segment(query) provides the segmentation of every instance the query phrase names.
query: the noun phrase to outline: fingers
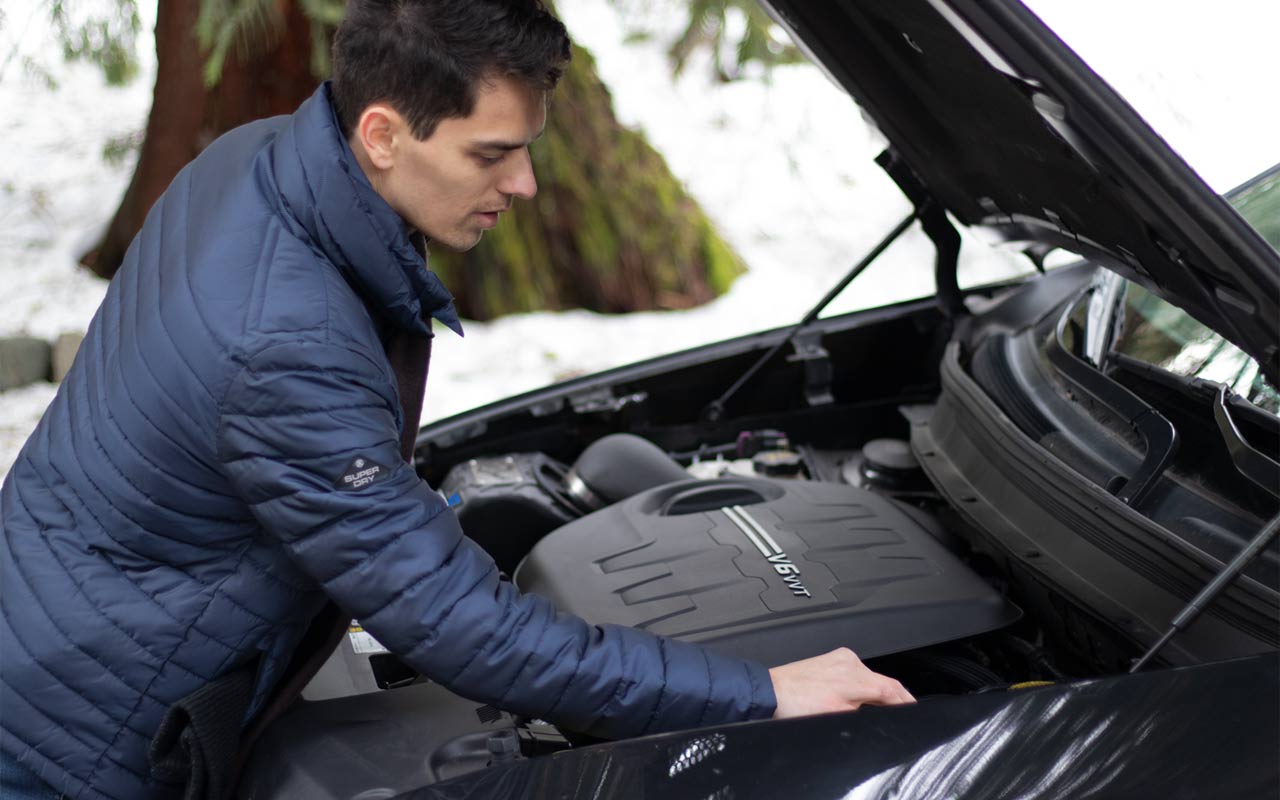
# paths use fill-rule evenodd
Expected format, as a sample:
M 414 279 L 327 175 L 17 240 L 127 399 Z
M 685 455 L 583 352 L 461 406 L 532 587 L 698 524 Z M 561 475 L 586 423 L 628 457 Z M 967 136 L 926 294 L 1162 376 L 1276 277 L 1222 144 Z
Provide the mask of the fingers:
M 914 703 L 915 699 L 898 681 L 867 670 L 866 677 L 859 682 L 850 684 L 846 687 L 847 691 L 845 698 L 850 708 L 855 709 L 863 705 L 880 706 L 889 706 Z
M 869 673 L 880 679 L 877 685 L 878 696 L 864 702 L 869 705 L 887 706 L 912 703 L 916 702 L 915 698 L 911 695 L 899 681 L 873 672 Z
M 870 670 L 853 651 L 847 648 L 839 648 L 831 654 L 842 659 L 851 671 L 847 684 L 853 693 L 851 697 L 855 708 L 862 704 L 885 706 L 914 703 L 915 699 L 899 681 Z M 859 696 L 864 692 L 869 696 Z
M 915 698 L 896 680 L 872 671 L 849 649 L 841 648 L 826 654 L 770 669 L 778 704 L 775 715 L 780 718 L 855 709 L 865 705 L 889 706 L 915 702 Z

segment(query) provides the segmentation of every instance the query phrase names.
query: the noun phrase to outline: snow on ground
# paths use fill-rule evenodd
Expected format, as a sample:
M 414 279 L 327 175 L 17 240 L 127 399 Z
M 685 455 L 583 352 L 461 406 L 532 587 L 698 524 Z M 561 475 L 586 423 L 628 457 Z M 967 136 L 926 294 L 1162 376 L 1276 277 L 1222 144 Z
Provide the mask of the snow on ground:
M 113 165 L 103 160 L 106 143 L 142 130 L 150 106 L 154 54 L 149 42 L 142 50 L 142 76 L 125 88 L 107 87 L 100 70 L 87 64 L 63 64 L 60 49 L 48 24 L 48 3 L 35 0 L 5 0 L 0 32 L 0 154 L 0 286 L 0 336 L 23 332 L 51 339 L 65 331 L 82 331 L 106 292 L 106 284 L 78 266 L 77 261 L 105 227 L 129 181 L 134 157 Z M 59 85 L 54 91 L 25 67 L 24 57 L 53 72 Z
M 696 310 L 608 316 L 579 311 L 516 315 L 485 324 L 469 323 L 463 341 L 446 333 L 436 340 L 424 422 L 565 377 L 796 320 L 908 210 L 907 202 L 870 160 L 884 145 L 846 96 L 810 65 L 778 69 L 770 81 L 713 85 L 695 64 L 675 83 L 657 44 L 624 44 L 628 32 L 607 0 L 559 0 L 558 7 L 576 40 L 592 50 L 623 122 L 642 128 L 751 268 L 725 297 Z M 155 68 L 145 39 L 143 74 L 127 88 L 108 88 L 94 68 L 58 63 L 41 1 L 6 0 L 0 35 L 0 139 L 7 151 L 0 168 L 0 336 L 23 332 L 51 338 L 63 330 L 83 330 L 106 287 L 74 265 L 76 257 L 105 225 L 128 181 L 132 159 L 112 166 L 100 157 L 106 142 L 144 127 Z M 1032 6 L 1169 138 L 1218 191 L 1225 190 L 1280 157 L 1273 145 L 1280 110 L 1270 101 L 1267 31 L 1275 31 L 1280 10 L 1247 0 L 1226 0 L 1179 17 L 1167 6 L 1153 22 L 1149 4 L 1137 0 L 1036 0 Z M 912 230 L 838 300 L 829 314 L 929 294 L 931 247 Z M 5 472 L 55 390 L 51 385 L 0 393 L 0 473 Z M 966 246 L 962 261 L 962 282 L 976 283 L 1024 270 L 1023 262 L 979 244 Z M 25 55 L 49 66 L 62 86 L 53 92 L 22 68 Z M 657 0 L 647 19 L 678 18 L 678 0 Z
M 0 393 L 0 469 L 7 473 L 17 455 L 19 449 L 36 426 L 49 403 L 53 400 L 57 386 L 50 383 L 38 383 L 29 386 Z

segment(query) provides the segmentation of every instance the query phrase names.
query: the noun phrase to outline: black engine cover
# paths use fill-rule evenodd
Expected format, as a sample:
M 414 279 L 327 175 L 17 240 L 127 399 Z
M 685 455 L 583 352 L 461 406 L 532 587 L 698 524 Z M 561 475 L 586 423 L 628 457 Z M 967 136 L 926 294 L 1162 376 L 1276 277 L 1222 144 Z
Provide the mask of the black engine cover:
M 847 646 L 866 659 L 992 631 L 1015 621 L 1021 613 L 978 577 L 896 502 L 852 486 L 820 482 L 737 479 L 681 482 L 652 489 L 561 527 L 539 542 L 518 569 L 514 580 L 521 590 L 546 596 L 561 609 L 597 624 L 614 623 L 694 642 L 772 666 Z

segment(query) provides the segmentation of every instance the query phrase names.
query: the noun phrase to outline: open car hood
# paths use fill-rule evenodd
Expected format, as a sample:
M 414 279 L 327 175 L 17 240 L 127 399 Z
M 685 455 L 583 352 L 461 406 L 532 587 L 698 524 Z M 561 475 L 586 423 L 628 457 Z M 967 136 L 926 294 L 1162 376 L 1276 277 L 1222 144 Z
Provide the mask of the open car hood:
M 988 229 L 1004 240 L 1065 248 L 1108 267 L 1181 307 L 1252 355 L 1275 386 L 1280 384 L 1280 256 L 1197 176 L 1149 126 L 1032 13 L 1013 0 L 839 0 L 817 4 L 800 0 L 768 0 L 777 19 L 873 119 L 930 194 L 962 224 Z

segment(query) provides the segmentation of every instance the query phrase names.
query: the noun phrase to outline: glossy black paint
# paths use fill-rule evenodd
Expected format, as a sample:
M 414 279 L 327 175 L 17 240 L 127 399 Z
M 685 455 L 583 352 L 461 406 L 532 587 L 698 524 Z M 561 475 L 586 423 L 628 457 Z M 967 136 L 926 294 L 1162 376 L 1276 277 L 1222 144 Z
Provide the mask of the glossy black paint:
M 1047 687 L 922 700 L 918 705 L 795 720 L 743 724 L 596 746 L 495 768 L 400 796 L 402 800 L 647 798 L 698 800 L 740 798 L 805 798 L 809 800 L 958 800 L 964 798 L 1015 798 L 1064 800 L 1082 798 L 1275 798 L 1280 792 L 1280 760 L 1274 746 L 1280 738 L 1280 657 L 1275 653 L 1227 662 Z

